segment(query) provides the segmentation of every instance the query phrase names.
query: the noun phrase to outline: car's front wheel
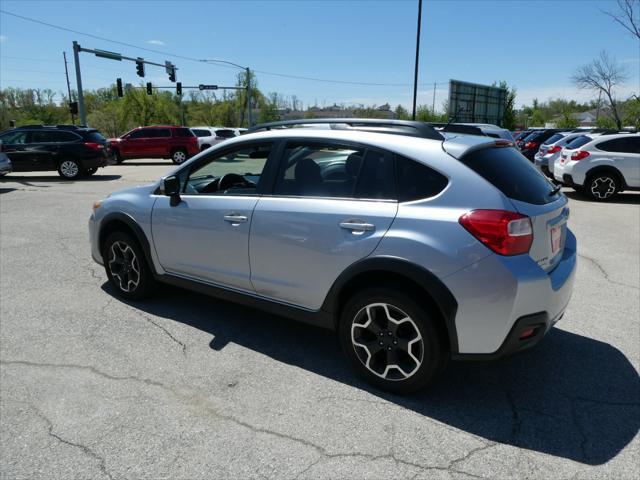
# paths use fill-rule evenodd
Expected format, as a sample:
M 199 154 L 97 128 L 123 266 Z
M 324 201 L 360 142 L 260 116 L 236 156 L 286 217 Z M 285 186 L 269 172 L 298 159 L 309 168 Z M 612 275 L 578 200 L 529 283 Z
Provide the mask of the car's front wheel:
M 429 385 L 446 364 L 448 353 L 441 334 L 434 320 L 434 312 L 429 312 L 407 295 L 399 291 L 379 288 L 371 288 L 359 292 L 347 303 L 342 311 L 339 327 L 339 336 L 344 353 L 359 375 L 376 387 L 396 393 L 406 393 L 418 390 Z
M 620 189 L 619 181 L 616 175 L 607 172 L 603 172 L 590 176 L 585 183 L 585 191 L 590 198 L 597 201 L 606 201 L 614 197 Z
M 73 180 L 78 178 L 82 175 L 83 171 L 81 165 L 77 160 L 71 159 L 68 159 L 61 161 L 58 167 L 58 172 L 60 176 L 66 179 Z
M 124 298 L 134 300 L 142 299 L 150 294 L 155 286 L 155 280 L 138 242 L 128 233 L 118 231 L 109 235 L 105 242 L 102 254 L 107 275 L 111 285 L 115 288 L 118 295 Z

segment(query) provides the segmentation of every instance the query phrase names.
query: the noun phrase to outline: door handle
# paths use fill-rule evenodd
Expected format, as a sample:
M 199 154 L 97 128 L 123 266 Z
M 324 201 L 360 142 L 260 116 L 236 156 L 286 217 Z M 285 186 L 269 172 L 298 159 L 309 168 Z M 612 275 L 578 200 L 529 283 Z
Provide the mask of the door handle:
M 247 216 L 236 214 L 227 214 L 223 216 L 224 221 L 226 221 L 236 225 L 242 223 L 246 223 L 248 220 Z
M 361 234 L 367 231 L 375 231 L 375 225 L 356 220 L 345 220 L 347 221 L 340 222 L 339 225 L 341 228 L 349 230 L 354 234 Z

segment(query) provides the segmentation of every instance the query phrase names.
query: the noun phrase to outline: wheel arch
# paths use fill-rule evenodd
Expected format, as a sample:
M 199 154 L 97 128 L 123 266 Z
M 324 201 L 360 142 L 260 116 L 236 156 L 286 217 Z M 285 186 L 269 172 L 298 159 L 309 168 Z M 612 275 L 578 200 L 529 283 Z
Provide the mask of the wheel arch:
M 458 305 L 454 297 L 447 287 L 431 271 L 400 258 L 388 256 L 368 258 L 355 263 L 345 270 L 333 284 L 323 304 L 322 309 L 333 314 L 336 330 L 340 311 L 353 293 L 358 290 L 371 286 L 392 286 L 416 296 L 422 304 L 427 304 L 438 313 L 438 326 L 447 339 L 450 350 L 453 354 L 458 353 L 458 341 L 455 321 Z
M 101 222 L 98 236 L 99 248 L 102 254 L 104 247 L 104 243 L 110 234 L 116 231 L 122 231 L 131 234 L 137 241 L 143 252 L 148 265 L 154 275 L 158 275 L 151 257 L 150 246 L 147 238 L 141 227 L 136 223 L 134 219 L 125 213 L 117 212 L 107 214 Z

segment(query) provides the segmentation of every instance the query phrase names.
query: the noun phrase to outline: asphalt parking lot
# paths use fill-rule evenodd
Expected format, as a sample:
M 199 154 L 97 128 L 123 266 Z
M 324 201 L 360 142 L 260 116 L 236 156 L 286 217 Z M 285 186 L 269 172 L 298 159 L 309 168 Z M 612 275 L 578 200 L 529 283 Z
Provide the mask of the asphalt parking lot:
M 608 205 L 587 202 L 570 191 L 571 227 L 578 237 L 580 258 L 573 298 L 564 318 L 537 349 L 496 363 L 482 364 L 453 363 L 435 387 L 418 395 L 398 397 L 373 390 L 348 371 L 332 333 L 167 286 L 154 299 L 130 305 L 114 297 L 101 267 L 91 262 L 86 225 L 92 202 L 115 190 L 154 180 L 172 167 L 168 161 L 130 161 L 104 169 L 85 181 L 65 182 L 54 173 L 13 174 L 0 180 L 0 478 L 147 478 L 151 479 L 256 478 L 411 478 L 415 479 L 484 478 L 639 478 L 640 466 L 640 194 L 623 194 Z

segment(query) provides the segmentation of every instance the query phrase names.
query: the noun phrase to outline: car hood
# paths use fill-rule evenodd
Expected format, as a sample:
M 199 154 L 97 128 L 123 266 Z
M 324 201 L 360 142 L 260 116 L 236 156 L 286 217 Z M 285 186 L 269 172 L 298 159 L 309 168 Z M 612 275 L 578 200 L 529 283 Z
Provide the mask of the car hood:
M 147 195 L 151 194 L 158 186 L 158 181 L 152 183 L 124 189 L 113 192 L 109 195 L 109 198 L 116 197 Z

